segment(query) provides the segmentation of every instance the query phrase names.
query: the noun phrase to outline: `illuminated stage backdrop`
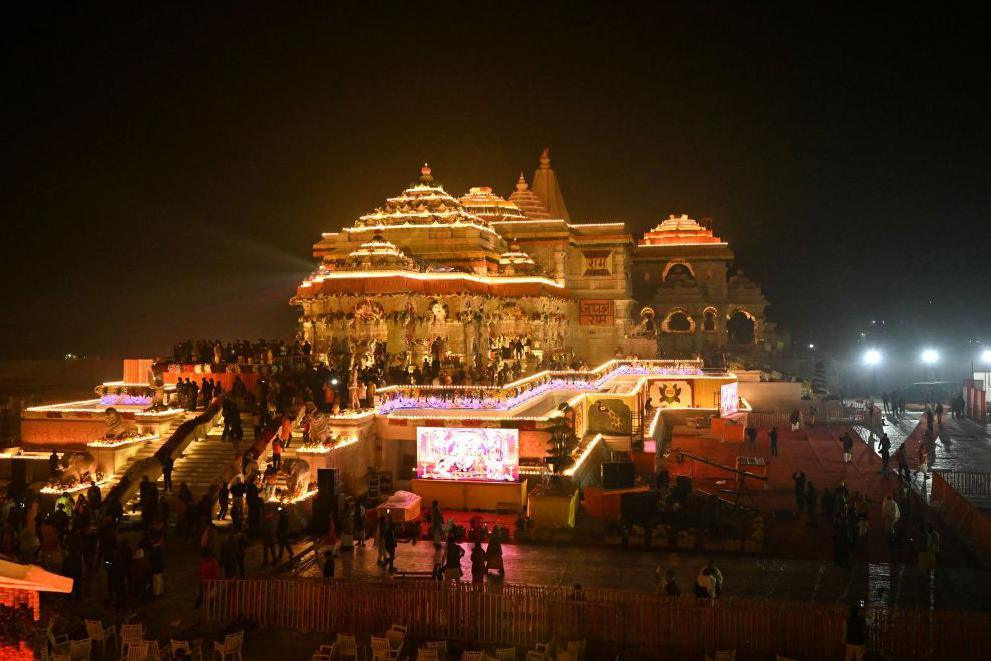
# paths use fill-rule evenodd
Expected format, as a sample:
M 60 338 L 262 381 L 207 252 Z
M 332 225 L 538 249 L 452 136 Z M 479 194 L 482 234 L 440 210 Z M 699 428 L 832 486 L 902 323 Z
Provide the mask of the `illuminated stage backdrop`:
M 720 391 L 720 416 L 724 417 L 738 412 L 739 408 L 738 382 L 732 382 L 721 386 Z
M 420 427 L 417 431 L 417 474 L 418 478 L 437 479 L 487 481 L 518 481 L 519 430 L 515 429 L 489 428 L 448 428 Z

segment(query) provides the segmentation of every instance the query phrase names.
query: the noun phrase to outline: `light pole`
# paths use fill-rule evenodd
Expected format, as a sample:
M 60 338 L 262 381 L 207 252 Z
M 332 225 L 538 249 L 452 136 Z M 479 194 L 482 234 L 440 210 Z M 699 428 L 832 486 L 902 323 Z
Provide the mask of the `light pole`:
M 922 351 L 920 358 L 927 368 L 927 380 L 936 381 L 936 366 L 940 359 L 939 351 L 933 348 L 927 348 Z M 930 385 L 930 393 L 926 397 L 928 403 L 934 393 L 934 386 Z
M 863 356 L 863 362 L 871 369 L 872 381 L 869 395 L 873 396 L 876 392 L 877 388 L 877 367 L 882 362 L 883 356 L 879 350 L 873 348 L 866 351 Z

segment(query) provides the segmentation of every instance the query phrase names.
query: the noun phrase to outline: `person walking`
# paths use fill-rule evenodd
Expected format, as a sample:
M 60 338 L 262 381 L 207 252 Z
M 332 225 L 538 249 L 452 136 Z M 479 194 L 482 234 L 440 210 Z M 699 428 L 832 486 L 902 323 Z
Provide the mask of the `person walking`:
M 778 431 L 776 426 L 772 426 L 768 433 L 768 436 L 770 440 L 770 452 L 771 456 L 778 456 Z
M 353 533 L 355 545 L 359 547 L 365 547 L 365 542 L 366 510 L 361 501 L 355 503 L 354 512 L 354 518 Z
M 882 395 L 883 409 L 885 413 L 889 413 L 889 403 L 890 399 L 887 392 L 883 392 Z
M 895 534 L 896 526 L 901 516 L 900 509 L 896 500 L 889 495 L 885 495 L 882 502 L 882 515 L 884 523 L 884 527 L 889 543 L 893 543 L 896 537 Z
M 938 425 L 942 428 L 942 417 L 944 412 L 944 408 L 942 402 L 938 402 L 935 407 L 936 420 Z
M 805 504 L 806 477 L 804 472 L 799 470 L 794 472 L 792 476 L 795 488 L 795 495 L 797 510 L 800 515 L 804 511 Z
M 898 469 L 898 476 L 907 481 L 911 479 L 911 475 L 906 453 L 904 442 L 895 452 L 895 457 Z
M 931 436 L 934 431 L 934 423 L 935 417 L 932 409 L 927 405 L 925 412 L 925 417 L 928 431 Z
M 855 604 L 850 606 L 850 611 L 845 624 L 845 661 L 863 661 L 867 650 L 867 625 L 866 620 L 861 613 L 861 604 Z

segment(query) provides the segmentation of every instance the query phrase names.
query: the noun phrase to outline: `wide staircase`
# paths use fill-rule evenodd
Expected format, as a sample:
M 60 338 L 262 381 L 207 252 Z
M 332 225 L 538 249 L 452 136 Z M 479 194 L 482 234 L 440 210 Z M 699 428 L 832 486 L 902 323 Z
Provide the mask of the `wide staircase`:
M 222 417 L 218 419 L 218 424 L 210 430 L 204 439 L 192 442 L 175 462 L 172 476 L 173 492 L 177 491 L 181 483 L 185 482 L 195 497 L 203 496 L 211 486 L 217 485 L 220 478 L 229 476 L 229 469 L 239 448 L 242 452 L 253 444 L 255 439 L 250 414 L 242 414 L 243 438 L 236 447 L 230 440 L 221 440 L 223 429 Z M 159 478 L 157 486 L 161 489 L 164 485 L 164 478 Z
M 210 486 L 217 484 L 220 477 L 227 474 L 228 466 L 232 465 L 235 454 L 248 448 L 254 443 L 254 434 L 250 414 L 242 414 L 242 427 L 245 435 L 238 445 L 234 446 L 230 440 L 221 440 L 223 429 L 223 419 L 218 417 L 218 424 L 209 431 L 205 439 L 191 442 L 180 457 L 175 461 L 172 474 L 173 492 L 177 492 L 181 483 L 186 482 L 194 496 L 198 498 L 207 492 Z M 166 433 L 156 440 L 146 444 L 129 460 L 125 470 L 137 461 L 154 455 L 158 449 L 175 431 L 183 420 L 172 424 Z M 164 488 L 164 477 L 159 477 L 156 484 L 160 491 Z M 195 416 L 190 413 L 186 413 L 185 420 Z M 137 494 L 134 495 L 133 505 L 137 504 Z

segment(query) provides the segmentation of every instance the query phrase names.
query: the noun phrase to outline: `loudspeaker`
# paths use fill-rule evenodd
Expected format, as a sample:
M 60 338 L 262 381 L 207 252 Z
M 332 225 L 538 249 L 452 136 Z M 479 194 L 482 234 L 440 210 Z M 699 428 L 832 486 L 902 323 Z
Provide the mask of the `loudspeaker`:
M 338 469 L 328 468 L 322 468 L 317 470 L 317 485 L 320 496 L 330 499 L 337 495 Z
M 601 468 L 600 481 L 603 489 L 618 489 L 633 488 L 635 477 L 635 465 L 631 462 L 610 462 L 601 464 Z
M 638 493 L 622 494 L 621 499 L 621 517 L 624 522 L 650 522 L 657 514 L 657 494 L 654 492 L 646 492 L 644 493 Z

